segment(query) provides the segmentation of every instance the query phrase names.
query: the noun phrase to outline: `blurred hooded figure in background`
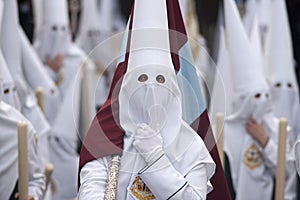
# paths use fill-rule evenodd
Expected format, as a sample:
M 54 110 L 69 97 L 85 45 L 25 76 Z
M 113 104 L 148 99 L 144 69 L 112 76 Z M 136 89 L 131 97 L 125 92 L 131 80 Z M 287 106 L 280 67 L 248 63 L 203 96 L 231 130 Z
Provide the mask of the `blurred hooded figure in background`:
M 230 54 L 234 97 L 233 95 L 232 114 L 226 118 L 224 131 L 225 135 L 225 144 L 224 149 L 228 157 L 230 164 L 233 184 L 236 194 L 236 200 L 259 199 L 271 199 L 273 191 L 273 180 L 275 176 L 276 170 L 278 130 L 278 120 L 271 111 L 271 106 L 269 88 L 262 71 L 261 64 L 248 37 L 244 28 L 234 1 L 228 0 L 224 2 L 225 24 L 227 33 L 228 49 Z M 294 157 L 292 151 L 292 136 L 290 131 L 287 139 L 286 166 L 286 178 L 287 182 L 295 177 Z M 295 184 L 293 189 L 286 188 L 285 199 L 296 199 Z M 259 38 L 258 28 L 256 36 Z
M 42 27 L 39 33 L 36 37 L 35 45 L 40 58 L 44 63 L 49 74 L 56 83 L 59 91 L 59 103 L 54 107 L 45 103 L 45 113 L 52 127 L 50 137 L 50 157 L 55 167 L 53 175 L 53 181 L 57 188 L 57 192 L 54 194 L 53 199 L 62 200 L 68 200 L 76 197 L 76 189 L 78 165 L 78 155 L 77 151 L 78 141 L 78 134 L 82 135 L 86 130 L 85 129 L 90 122 L 91 117 L 95 112 L 90 100 L 92 96 L 90 92 L 89 85 L 90 80 L 89 75 L 91 75 L 94 69 L 92 63 L 85 59 L 85 54 L 76 45 L 71 42 L 71 38 L 69 24 L 67 0 L 43 0 L 43 22 Z
M 91 0 L 87 1 L 82 1 L 82 8 L 78 34 L 76 38 L 76 42 L 89 56 L 94 62 L 96 67 L 95 73 L 93 77 L 93 91 L 95 91 L 95 98 L 96 110 L 98 110 L 104 103 L 107 97 L 109 88 L 115 69 L 117 56 L 121 48 L 122 33 L 125 28 L 125 24 L 121 16 L 119 5 L 117 0 Z

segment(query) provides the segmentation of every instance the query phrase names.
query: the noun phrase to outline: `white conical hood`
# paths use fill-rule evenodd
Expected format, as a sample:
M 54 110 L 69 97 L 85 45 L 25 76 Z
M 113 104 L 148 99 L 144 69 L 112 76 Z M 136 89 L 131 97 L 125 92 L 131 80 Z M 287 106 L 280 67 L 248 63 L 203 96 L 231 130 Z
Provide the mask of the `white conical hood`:
M 33 11 L 34 25 L 33 41 L 35 41 L 37 36 L 41 32 L 43 23 L 43 0 L 32 0 Z
M 298 114 L 300 109 L 299 104 L 299 91 L 295 73 L 293 54 L 293 50 L 289 25 L 286 5 L 284 0 L 274 0 L 272 7 L 272 23 L 270 33 L 267 39 L 267 49 L 266 53 L 267 65 L 267 77 L 270 84 L 271 91 L 271 95 L 273 110 L 277 117 L 284 117 L 288 119 L 290 125 L 294 128 L 298 126 L 299 122 L 299 118 Z
M 256 62 L 261 70 L 261 72 L 265 77 L 266 69 L 265 71 L 265 67 L 263 64 L 263 59 L 264 57 L 262 49 L 262 45 L 261 40 L 259 27 L 258 20 L 256 16 L 254 16 L 254 17 L 251 30 L 250 37 L 250 41 L 253 48 L 253 50 Z
M 272 83 L 276 81 L 291 81 L 296 86 L 296 81 L 294 69 L 293 49 L 292 44 L 290 29 L 285 1 L 283 0 L 274 0 L 272 7 L 272 23 L 271 27 L 270 34 L 267 40 L 267 49 L 268 67 L 269 81 Z
M 4 0 L 4 9 L 2 25 L 1 33 L 0 37 L 1 43 L 1 48 L 3 52 L 4 57 L 11 72 L 13 76 L 17 75 L 18 74 L 22 74 L 21 63 L 21 52 L 20 41 L 18 33 L 19 22 L 18 19 L 18 12 L 16 0 Z
M 233 0 L 224 0 L 225 16 L 225 22 L 227 34 L 228 48 L 230 55 L 231 60 L 231 64 L 233 71 L 233 78 L 234 90 L 237 96 L 239 95 L 255 91 L 258 89 L 267 89 L 267 84 L 256 61 L 252 46 L 251 45 L 239 15 L 237 7 Z
M 43 24 L 41 30 L 36 37 L 35 46 L 40 57 L 44 62 L 48 56 L 51 60 L 58 54 L 62 55 L 66 54 L 70 46 L 71 40 L 71 36 L 69 28 L 68 9 L 66 0 L 43 0 Z
M 99 28 L 99 24 L 100 16 L 97 7 L 97 0 L 84 0 L 86 1 L 82 1 L 81 17 L 80 25 L 79 30 L 80 31 L 92 29 Z
M 228 51 L 226 45 L 224 29 L 225 28 L 221 27 L 220 34 L 219 53 L 218 58 L 217 69 L 215 75 L 214 83 L 211 98 L 210 110 L 210 114 L 212 121 L 213 123 L 216 115 L 219 111 L 220 112 L 224 113 L 226 116 L 230 114 L 231 114 L 232 108 L 232 91 L 231 70 L 229 56 Z
M 114 17 L 115 13 L 114 12 L 115 0 L 100 0 L 100 16 L 99 21 L 100 19 L 101 30 L 105 32 L 110 32 L 112 31 L 112 27 L 114 22 Z
M 0 97 L 0 101 L 3 101 L 20 111 L 21 109 L 20 100 L 17 93 L 16 89 L 16 85 L 7 67 L 7 65 L 2 54 L 2 51 L 0 50 L 0 85 L 1 92 Z
M 137 0 L 134 5 L 133 24 L 130 45 L 130 52 L 128 68 L 130 70 L 137 67 L 151 64 L 152 65 L 159 65 L 168 67 L 172 67 L 172 63 L 170 51 L 168 24 L 168 19 L 167 12 L 166 1 L 156 0 Z
M 243 20 L 244 26 L 248 35 L 250 35 L 252 26 L 253 25 L 253 21 L 257 13 L 257 5 L 256 0 L 247 0 L 246 3 L 246 12 L 243 18 Z
M 261 39 L 263 46 L 264 51 L 265 49 L 266 38 L 267 38 L 270 31 L 271 25 L 271 17 L 272 19 L 271 12 L 272 9 L 271 9 L 273 2 L 273 0 L 258 0 L 256 3 L 257 7 L 258 21 L 259 25 L 260 33 L 262 39 Z
M 82 1 L 82 6 L 81 19 L 79 27 L 79 31 L 78 35 L 77 40 L 78 45 L 88 54 L 101 42 L 101 27 L 99 11 L 97 7 L 97 0 L 84 0 L 86 1 Z
M 69 24 L 68 12 L 68 8 L 67 1 L 65 0 L 43 0 L 43 13 L 44 11 L 43 22 L 46 24 Z

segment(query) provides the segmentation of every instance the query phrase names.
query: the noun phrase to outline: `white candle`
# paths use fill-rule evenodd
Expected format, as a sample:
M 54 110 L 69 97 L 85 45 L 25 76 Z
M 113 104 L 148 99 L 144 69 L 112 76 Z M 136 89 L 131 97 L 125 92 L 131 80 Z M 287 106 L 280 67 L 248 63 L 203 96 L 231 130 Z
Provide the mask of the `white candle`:
M 19 185 L 18 183 L 19 191 L 19 195 L 21 196 L 18 198 L 22 200 L 27 198 L 28 196 L 28 148 L 27 129 L 27 123 L 25 122 L 19 122 L 18 127 L 18 150 L 19 178 Z

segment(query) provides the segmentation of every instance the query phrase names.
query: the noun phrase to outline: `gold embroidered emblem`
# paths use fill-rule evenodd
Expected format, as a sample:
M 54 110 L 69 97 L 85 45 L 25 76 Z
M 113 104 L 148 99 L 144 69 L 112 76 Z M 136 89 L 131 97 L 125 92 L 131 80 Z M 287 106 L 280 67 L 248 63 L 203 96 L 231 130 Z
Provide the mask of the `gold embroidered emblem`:
M 253 143 L 246 151 L 244 155 L 243 163 L 251 170 L 252 170 L 262 165 L 263 162 L 262 155 L 257 146 Z
M 150 190 L 138 175 L 133 182 L 130 188 L 131 193 L 139 200 L 151 200 L 155 199 L 155 197 Z

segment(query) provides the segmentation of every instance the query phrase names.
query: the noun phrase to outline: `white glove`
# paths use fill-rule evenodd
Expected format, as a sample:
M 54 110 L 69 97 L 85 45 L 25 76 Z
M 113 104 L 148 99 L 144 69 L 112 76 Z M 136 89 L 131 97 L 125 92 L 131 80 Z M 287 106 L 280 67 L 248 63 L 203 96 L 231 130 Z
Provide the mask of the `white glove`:
M 164 154 L 163 147 L 163 141 L 161 136 L 159 132 L 156 132 L 150 127 L 146 124 L 139 124 L 136 130 L 135 139 L 133 143 L 134 146 L 137 150 L 144 158 L 147 164 L 150 164 L 154 162 L 160 157 Z

